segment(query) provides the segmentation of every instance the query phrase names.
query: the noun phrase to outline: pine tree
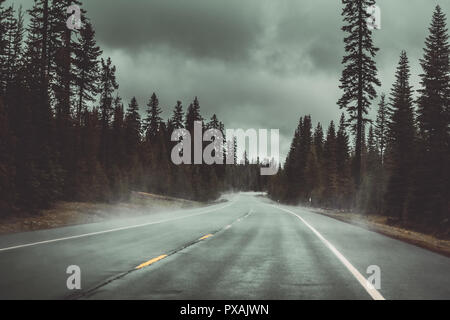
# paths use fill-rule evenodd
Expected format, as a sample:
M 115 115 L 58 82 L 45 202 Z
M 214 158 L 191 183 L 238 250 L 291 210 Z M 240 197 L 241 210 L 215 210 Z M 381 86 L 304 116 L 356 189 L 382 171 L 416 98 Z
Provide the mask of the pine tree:
M 324 135 L 322 126 L 319 121 L 316 127 L 314 132 L 313 139 L 313 146 L 309 157 L 308 173 L 313 189 L 310 196 L 311 200 L 311 204 L 320 205 L 323 197 L 324 181 L 325 177 L 324 166 Z M 310 170 L 314 170 L 311 172 L 309 172 Z
M 216 113 L 215 115 L 214 113 L 210 120 L 206 125 L 206 129 L 216 129 L 220 131 L 221 131 L 222 135 L 224 134 L 224 124 L 218 120 Z
M 135 190 L 141 188 L 142 186 L 143 167 L 140 158 L 141 132 L 141 120 L 138 103 L 135 97 L 133 97 L 127 109 L 125 117 L 125 139 L 126 153 L 130 185 Z
M 221 149 L 224 156 L 222 159 L 225 159 L 226 147 L 225 149 L 224 124 L 220 121 L 219 121 L 216 114 L 213 114 L 213 115 L 208 123 L 206 124 L 205 129 L 207 130 L 212 129 L 219 130 L 222 136 L 222 140 L 220 146 L 216 148 L 213 152 L 214 157 L 217 151 L 218 153 Z M 225 176 L 225 171 L 223 167 L 221 166 L 214 165 L 213 167 L 215 171 L 216 176 L 221 178 Z M 216 140 L 217 136 L 214 136 L 213 140 Z M 207 142 L 205 145 L 208 144 Z M 224 162 L 225 163 L 226 159 Z
M 367 142 L 368 156 L 369 154 L 368 161 L 368 167 L 371 168 L 377 164 L 379 162 L 377 161 L 378 155 L 378 147 L 377 142 L 375 137 L 373 125 L 370 125 L 368 135 Z
M 113 158 L 116 165 L 121 169 L 124 167 L 126 160 L 125 133 L 124 112 L 124 108 L 121 97 L 117 95 L 114 100 L 114 109 L 112 125 L 112 141 L 114 141 L 113 146 Z
M 72 38 L 73 33 L 71 29 L 67 28 L 66 23 L 68 16 L 66 10 L 71 4 L 82 5 L 78 0 L 52 0 L 49 2 L 48 17 L 48 49 L 49 71 L 52 75 L 49 89 L 54 99 L 53 106 L 55 110 L 55 117 L 57 129 L 56 133 L 57 149 L 59 153 L 61 166 L 66 171 L 65 180 L 66 180 L 64 193 L 68 198 L 74 193 L 72 188 L 77 162 L 78 153 L 77 148 L 79 147 L 77 133 L 73 127 L 74 122 L 73 113 L 75 104 L 74 101 L 75 94 L 74 87 L 75 76 L 76 72 L 73 60 L 75 52 L 75 43 Z
M 7 73 L 5 76 L 6 86 L 6 90 L 3 101 L 8 114 L 8 120 L 10 124 L 10 128 L 15 131 L 19 127 L 24 115 L 20 109 L 24 106 L 21 102 L 25 97 L 27 91 L 25 87 L 24 76 L 25 76 L 23 60 L 23 37 L 24 33 L 23 20 L 23 12 L 20 6 L 16 19 L 11 15 L 12 22 L 8 23 L 8 29 L 7 33 L 9 57 L 7 64 Z
M 11 13 L 12 7 L 4 8 L 3 4 L 6 0 L 0 0 L 0 94 L 4 94 L 6 86 L 4 75 L 6 74 L 7 66 L 7 56 L 6 58 L 8 43 L 7 35 L 8 29 L 8 25 L 7 21 L 8 17 Z
M 383 93 L 381 97 L 377 114 L 375 126 L 373 130 L 374 135 L 378 153 L 378 160 L 379 162 L 376 169 L 374 180 L 376 185 L 374 193 L 376 194 L 377 198 L 375 207 L 376 213 L 382 213 L 384 205 L 383 196 L 385 192 L 386 185 L 385 176 L 386 178 L 385 161 L 385 157 L 386 151 L 388 144 L 388 136 L 389 132 L 388 123 L 388 106 L 385 100 L 385 94 Z
M 378 148 L 379 148 L 381 164 L 384 165 L 384 158 L 387 142 L 387 134 L 388 130 L 387 121 L 387 112 L 388 112 L 386 103 L 385 98 L 385 94 L 382 94 L 381 97 L 377 114 L 375 127 L 374 132 L 375 137 Z
M 147 116 L 144 122 L 144 126 L 146 141 L 150 141 L 156 137 L 160 128 L 162 122 L 162 118 L 160 116 L 161 112 L 162 112 L 159 106 L 159 101 L 155 93 L 153 93 L 147 105 L 148 107 L 147 112 Z
M 66 26 L 66 22 L 68 15 L 66 11 L 69 6 L 74 5 L 80 6 L 81 2 L 77 0 L 51 0 L 49 32 L 51 49 L 54 50 L 54 61 L 55 81 L 52 85 L 56 100 L 56 117 L 60 126 L 66 127 L 71 125 L 72 118 L 73 98 L 75 93 L 73 89 L 73 85 L 75 80 L 74 74 L 76 73 L 73 62 L 74 55 L 76 51 L 76 46 L 72 38 L 73 31 Z M 62 140 L 63 145 L 69 142 Z M 56 41 L 56 45 L 51 43 L 52 41 Z
M 91 102 L 95 101 L 96 96 L 99 92 L 99 58 L 102 52 L 96 44 L 95 37 L 95 33 L 90 22 L 86 20 L 84 21 L 82 29 L 80 31 L 80 39 L 76 46 L 74 62 L 75 68 L 75 79 L 77 99 L 77 106 L 76 110 L 77 122 L 79 125 L 81 122 L 81 115 Z
M 305 175 L 304 173 L 305 178 L 304 180 L 307 187 L 305 191 L 306 201 L 309 202 L 311 198 L 311 202 L 314 201 L 314 204 L 318 204 L 318 201 L 320 197 L 321 187 L 322 183 L 321 174 L 321 163 L 317 156 L 317 148 L 313 145 L 308 153 L 305 170 Z
M 352 193 L 351 186 L 351 181 L 349 149 L 349 139 L 348 135 L 346 131 L 346 123 L 344 114 L 342 114 L 340 120 L 338 131 L 336 137 L 336 157 L 337 179 L 337 196 L 338 206 L 341 208 L 346 207 L 347 209 L 350 205 L 351 200 L 350 197 Z
M 285 172 L 286 176 L 287 190 L 286 199 L 291 202 L 297 200 L 298 195 L 298 191 L 300 187 L 301 182 L 299 173 L 300 165 L 298 157 L 300 153 L 301 135 L 303 131 L 303 117 L 300 118 L 291 143 L 290 149 L 286 158 L 285 165 Z
M 414 164 L 414 145 L 415 133 L 413 107 L 412 88 L 409 83 L 410 74 L 408 60 L 406 52 L 402 51 L 396 74 L 396 80 L 391 91 L 390 106 L 389 110 L 390 114 L 389 127 L 389 141 L 390 175 L 386 195 L 386 214 L 396 219 L 403 220 L 406 218 L 406 204 L 411 188 L 411 174 Z
M 22 51 L 23 25 L 23 13 L 20 6 L 17 18 L 14 15 L 14 11 L 13 6 L 3 10 L 0 3 L 0 29 L 3 29 L 0 39 L 0 91 L 5 93 L 12 82 L 16 77 L 20 64 L 19 64 L 22 57 Z
M 187 129 L 190 133 L 192 138 L 194 137 L 194 124 L 197 120 L 198 121 L 202 122 L 202 130 L 203 128 L 203 118 L 200 113 L 200 108 L 199 101 L 197 97 L 195 97 L 193 102 L 189 105 L 186 115 L 185 120 L 185 129 Z M 195 159 L 194 158 L 194 140 L 195 139 L 191 139 L 191 151 L 192 149 L 191 158 L 191 163 L 194 163 Z
M 17 18 L 15 16 L 14 6 L 3 7 L 3 1 L 0 1 L 0 95 L 5 96 L 7 89 L 11 82 L 18 67 L 18 63 L 21 56 L 18 45 L 21 44 L 21 36 L 23 33 L 23 19 L 21 9 Z
M 177 101 L 177 105 L 174 108 L 172 117 L 170 120 L 171 126 L 173 129 L 177 129 L 184 128 L 184 114 L 183 110 L 182 103 L 181 101 Z
M 14 96 L 18 99 L 16 106 L 20 106 L 23 125 L 17 128 L 18 148 L 17 160 L 16 164 L 17 168 L 16 182 L 18 193 L 18 202 L 21 206 L 32 210 L 47 207 L 55 200 L 61 196 L 62 187 L 64 176 L 58 160 L 58 153 L 56 149 L 56 142 L 49 87 L 49 40 L 49 8 L 47 0 L 36 0 L 32 8 L 28 11 L 31 15 L 24 57 L 24 72 L 25 76 L 21 87 L 16 88 Z
M 116 67 L 112 63 L 111 59 L 109 57 L 107 60 L 101 59 L 100 87 L 100 106 L 102 126 L 106 127 L 109 125 L 113 110 L 113 92 L 119 88 L 116 79 Z
M 193 133 L 194 123 L 196 121 L 203 121 L 203 119 L 200 113 L 200 107 L 199 102 L 197 97 L 195 97 L 193 103 L 191 103 L 187 110 L 185 128 L 191 132 L 191 134 Z
M 308 156 L 310 152 L 313 140 L 312 135 L 312 123 L 310 115 L 306 115 L 303 119 L 303 125 L 301 129 L 300 140 L 297 158 L 299 163 L 298 171 L 299 178 L 301 182 L 299 192 L 300 199 L 303 201 L 307 200 L 310 193 L 311 187 L 306 182 L 305 172 L 307 163 Z
M 119 87 L 116 81 L 116 67 L 112 65 L 112 61 L 109 57 L 107 60 L 101 59 L 100 88 L 100 101 L 101 123 L 101 138 L 99 154 L 100 156 L 100 163 L 106 167 L 109 166 L 110 155 L 112 142 L 110 135 L 110 124 L 113 111 L 113 93 Z
M 450 137 L 449 125 L 450 119 L 450 48 L 448 31 L 446 23 L 446 17 L 440 6 L 436 6 L 433 16 L 428 36 L 425 41 L 424 56 L 420 61 L 423 71 L 421 78 L 418 102 L 418 122 L 420 130 L 421 144 L 420 159 L 417 172 L 419 176 L 415 184 L 415 195 L 416 203 L 412 206 L 416 217 L 422 216 L 422 220 L 431 221 L 440 224 L 448 215 L 450 192 L 450 153 L 449 149 Z
M 361 167 L 362 151 L 363 129 L 364 123 L 368 121 L 365 116 L 368 112 L 371 102 L 376 96 L 376 92 L 374 86 L 379 86 L 380 83 L 377 77 L 377 69 L 375 63 L 374 58 L 378 50 L 373 44 L 372 37 L 372 32 L 367 25 L 367 20 L 371 15 L 366 11 L 368 7 L 374 4 L 375 0 L 342 0 L 344 7 L 342 14 L 344 18 L 345 25 L 341 29 L 348 34 L 344 39 L 346 54 L 341 62 L 345 65 L 340 81 L 341 83 L 340 88 L 344 91 L 343 95 L 338 102 L 340 108 L 345 108 L 349 116 L 348 120 L 352 125 L 352 129 L 356 133 L 355 150 L 355 183 L 359 187 L 362 171 Z
M 62 47 L 59 35 L 53 27 L 53 20 L 52 9 L 50 5 L 50 0 L 34 0 L 33 7 L 28 10 L 30 17 L 30 24 L 28 28 L 27 50 L 26 54 L 30 87 L 36 90 L 42 100 L 51 100 L 53 96 L 50 90 L 55 81 L 55 55 L 56 48 Z
M 368 134 L 367 143 L 368 156 L 367 159 L 367 171 L 372 172 L 376 171 L 379 166 L 380 163 L 379 158 L 380 157 L 378 144 L 375 135 L 373 125 L 370 125 Z
M 336 149 L 336 135 L 335 126 L 333 121 L 331 121 L 327 131 L 327 136 L 324 145 L 324 167 L 325 175 L 323 199 L 324 204 L 328 206 L 334 207 L 336 203 L 337 189 L 338 188 L 337 181 L 337 172 Z
M 127 109 L 125 119 L 126 134 L 126 138 L 127 154 L 133 154 L 137 153 L 139 145 L 141 138 L 141 119 L 139 113 L 139 107 L 137 102 L 136 97 L 133 97 Z
M 316 127 L 315 131 L 314 132 L 313 143 L 316 150 L 316 152 L 318 159 L 321 159 L 323 154 L 323 150 L 324 136 L 322 127 L 320 123 L 321 122 L 319 122 Z
M 367 213 L 379 213 L 381 209 L 382 191 L 382 182 L 380 172 L 381 168 L 381 164 L 377 141 L 376 140 L 373 126 L 370 124 L 367 140 L 367 147 L 366 162 L 365 175 L 363 176 L 362 187 L 358 195 L 357 203 L 361 210 Z
M 83 201 L 104 201 L 109 200 L 111 193 L 108 176 L 99 160 L 99 151 L 101 144 L 101 132 L 102 130 L 101 117 L 97 107 L 94 107 L 92 111 L 84 110 L 83 112 L 82 119 L 83 125 L 81 129 L 81 147 L 83 157 L 80 159 L 76 183 L 77 187 L 76 189 L 78 198 Z
M 44 88 L 48 92 L 48 83 L 41 83 L 49 78 L 47 76 L 47 71 L 45 68 L 48 64 L 46 54 L 46 49 L 43 51 L 43 47 L 48 48 L 42 45 L 41 35 L 43 30 L 42 23 L 41 24 L 43 13 L 41 1 L 35 0 L 32 9 L 27 11 L 30 16 L 30 21 L 27 30 L 26 48 L 24 57 L 26 70 L 26 85 L 30 91 L 34 91 L 35 94 Z

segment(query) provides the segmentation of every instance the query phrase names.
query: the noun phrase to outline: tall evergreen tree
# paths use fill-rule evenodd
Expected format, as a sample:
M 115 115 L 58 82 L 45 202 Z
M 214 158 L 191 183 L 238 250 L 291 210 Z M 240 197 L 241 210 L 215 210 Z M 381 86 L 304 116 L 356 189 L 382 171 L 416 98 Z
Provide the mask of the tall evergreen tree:
M 110 124 L 113 111 L 113 92 L 118 89 L 119 86 L 116 81 L 116 67 L 112 65 L 112 61 L 109 57 L 107 60 L 101 59 L 100 84 L 100 101 L 101 123 L 101 135 L 99 155 L 100 155 L 100 163 L 107 167 L 109 164 L 112 141 L 110 135 Z
M 313 189 L 310 196 L 311 200 L 311 204 L 316 205 L 320 205 L 320 201 L 322 201 L 323 195 L 323 191 L 325 175 L 324 170 L 324 135 L 322 126 L 319 121 L 316 127 L 314 132 L 313 139 L 313 146 L 312 146 L 309 158 L 309 162 L 307 170 L 307 174 L 309 175 L 311 183 L 310 183 Z
M 405 51 L 402 51 L 396 74 L 396 80 L 391 91 L 390 106 L 389 110 L 390 114 L 389 129 L 389 141 L 390 175 L 386 195 L 386 214 L 396 219 L 403 220 L 406 216 L 406 206 L 409 194 L 411 190 L 411 173 L 413 169 L 415 129 L 414 124 L 412 89 L 409 82 L 410 75 L 408 59 Z
M 19 129 L 21 133 L 17 135 L 19 141 L 16 183 L 17 187 L 20 191 L 19 200 L 20 205 L 33 210 L 49 206 L 54 200 L 61 196 L 62 183 L 64 178 L 58 159 L 51 101 L 49 86 L 51 75 L 49 67 L 50 62 L 49 47 L 49 29 L 50 13 L 48 0 L 36 0 L 32 8 L 28 11 L 31 16 L 24 59 L 26 72 L 23 87 L 17 89 L 16 98 L 20 100 L 16 105 L 20 105 L 24 126 Z
M 301 182 L 299 192 L 300 200 L 304 201 L 307 199 L 310 193 L 311 186 L 307 185 L 306 180 L 305 172 L 307 164 L 308 156 L 310 152 L 312 144 L 313 139 L 312 134 L 312 124 L 311 115 L 306 115 L 303 120 L 303 125 L 301 129 L 300 139 L 300 143 L 298 151 L 297 157 L 299 164 L 298 171 L 297 173 Z
M 47 80 L 46 69 L 42 69 L 48 64 L 46 60 L 46 52 L 43 48 L 41 37 L 43 26 L 42 28 L 43 4 L 39 1 L 35 0 L 32 8 L 27 11 L 30 17 L 30 21 L 27 30 L 26 48 L 24 57 L 26 70 L 26 83 L 29 90 L 35 92 L 35 93 L 44 88 L 48 91 L 48 83 L 42 84 L 43 78 Z
M 175 107 L 174 108 L 172 116 L 170 120 L 171 126 L 173 129 L 177 129 L 184 128 L 184 115 L 182 103 L 181 101 L 177 101 L 177 103 Z
M 112 63 L 111 59 L 109 57 L 107 60 L 101 59 L 100 84 L 100 103 L 101 119 L 103 127 L 107 127 L 109 125 L 112 114 L 113 108 L 113 92 L 119 88 L 116 79 L 116 67 Z
M 345 207 L 348 208 L 351 204 L 351 199 L 350 198 L 352 193 L 351 186 L 352 186 L 351 177 L 349 149 L 349 138 L 346 129 L 346 123 L 344 114 L 342 114 L 340 120 L 338 131 L 336 137 L 336 158 L 337 180 L 337 196 L 338 206 L 341 208 Z
M 12 91 L 17 90 L 19 85 L 23 85 L 23 74 L 24 76 L 23 67 L 23 53 L 24 23 L 24 14 L 21 6 L 20 6 L 16 17 L 13 16 L 14 12 L 10 15 L 8 23 L 8 28 L 6 36 L 8 43 L 7 51 L 8 53 L 7 66 L 5 76 L 4 76 L 6 87 L 5 86 L 7 96 L 11 96 Z M 6 104 L 8 104 L 8 100 L 5 100 Z
M 19 68 L 19 63 L 22 56 L 22 51 L 23 25 L 23 12 L 20 6 L 18 14 L 16 18 L 13 6 L 3 9 L 0 3 L 0 27 L 2 35 L 0 38 L 0 92 L 6 93 L 8 87 L 16 76 Z
M 80 37 L 76 47 L 74 62 L 75 66 L 75 80 L 77 99 L 76 115 L 78 124 L 81 124 L 81 114 L 88 106 L 88 105 L 94 101 L 96 96 L 99 92 L 99 58 L 102 53 L 101 49 L 97 45 L 95 39 L 95 33 L 90 22 L 86 19 L 80 32 Z
M 216 113 L 215 115 L 214 113 L 210 120 L 206 125 L 206 129 L 216 129 L 220 131 L 221 131 L 222 134 L 224 134 L 224 124 L 218 120 Z
M 203 118 L 200 113 L 200 108 L 199 101 L 197 97 L 195 97 L 193 103 L 190 104 L 188 108 L 185 121 L 186 121 L 185 126 L 185 128 L 191 132 L 191 134 L 192 134 L 194 126 L 194 122 L 197 121 L 203 121 Z
M 126 154 L 131 187 L 138 189 L 142 187 L 142 178 L 143 172 L 142 163 L 140 159 L 141 131 L 141 118 L 139 112 L 139 108 L 138 103 L 135 97 L 133 97 L 127 109 L 125 117 L 125 138 Z
M 343 95 L 338 102 L 340 108 L 345 108 L 349 116 L 348 120 L 352 125 L 352 129 L 356 133 L 355 150 L 355 184 L 359 186 L 362 172 L 361 168 L 363 131 L 364 123 L 368 121 L 366 117 L 372 100 L 376 97 L 376 92 L 374 86 L 379 86 L 380 83 L 377 77 L 377 69 L 375 63 L 374 58 L 378 50 L 373 44 L 372 37 L 372 32 L 368 27 L 367 20 L 371 15 L 367 12 L 367 8 L 375 3 L 375 0 L 342 0 L 344 7 L 342 14 L 344 18 L 344 25 L 342 29 L 347 35 L 344 39 L 346 54 L 341 62 L 345 66 L 340 81 L 341 83 L 340 88 L 344 91 Z
M 388 127 L 387 119 L 388 115 L 387 105 L 385 99 L 385 94 L 382 94 L 381 97 L 377 114 L 375 127 L 374 130 L 374 134 L 379 151 L 380 155 L 381 164 L 385 163 L 384 162 L 384 157 L 387 143 Z
M 0 94 L 4 94 L 6 87 L 4 76 L 6 74 L 7 66 L 7 53 L 8 41 L 7 37 L 8 27 L 8 18 L 11 14 L 12 9 L 11 7 L 5 8 L 4 5 L 5 0 L 0 0 Z
M 75 94 L 73 87 L 75 79 L 74 74 L 76 73 L 73 62 L 76 46 L 73 40 L 73 31 L 66 26 L 66 21 L 70 15 L 66 11 L 69 6 L 74 5 L 81 6 L 81 2 L 77 0 L 51 0 L 49 33 L 50 39 L 57 39 L 57 45 L 51 43 L 51 49 L 54 50 L 54 61 L 55 81 L 52 85 L 56 100 L 56 117 L 60 126 L 70 126 L 72 120 L 73 98 Z M 63 141 L 64 145 L 68 141 Z
M 320 160 L 322 158 L 323 152 L 324 135 L 323 131 L 322 126 L 319 121 L 316 127 L 314 133 L 313 141 L 317 156 Z
M 325 173 L 324 190 L 323 197 L 324 195 L 324 204 L 328 206 L 334 206 L 336 203 L 337 187 L 337 173 L 336 150 L 336 133 L 335 126 L 333 121 L 331 121 L 327 131 L 326 139 L 324 145 L 324 169 Z
M 124 112 L 124 108 L 121 97 L 117 95 L 114 100 L 114 109 L 112 125 L 112 140 L 114 143 L 112 144 L 114 161 L 117 166 L 122 169 L 124 167 L 126 160 L 125 134 Z
M 202 128 L 203 126 L 203 117 L 201 116 L 200 109 L 200 105 L 198 99 L 196 95 L 193 102 L 189 105 L 186 115 L 185 120 L 185 127 L 190 133 L 192 138 L 194 137 L 194 124 L 197 120 L 198 121 L 202 122 Z M 192 149 L 191 158 L 191 163 L 194 163 L 195 160 L 194 155 L 194 139 L 191 140 L 191 151 Z
M 367 146 L 366 163 L 365 174 L 363 178 L 362 187 L 358 195 L 358 205 L 360 209 L 367 213 L 380 213 L 382 202 L 383 182 L 381 172 L 381 164 L 378 146 L 375 135 L 373 125 L 370 125 L 367 140 Z
M 285 163 L 286 182 L 288 185 L 287 189 L 286 200 L 291 201 L 297 200 L 298 195 L 298 191 L 300 187 L 300 175 L 298 174 L 300 166 L 298 156 L 300 152 L 301 135 L 303 131 L 303 117 L 300 117 L 297 127 L 295 131 Z
M 38 93 L 41 100 L 49 100 L 53 97 L 50 91 L 51 86 L 54 82 L 55 75 L 53 71 L 54 67 L 55 57 L 54 51 L 61 45 L 57 32 L 51 33 L 52 18 L 50 0 L 35 0 L 32 8 L 28 10 L 30 17 L 30 24 L 28 28 L 27 51 L 26 56 L 27 60 L 29 85 Z
M 450 151 L 449 147 L 450 135 L 450 48 L 446 17 L 440 6 L 436 6 L 428 35 L 425 42 L 424 55 L 420 61 L 423 71 L 421 78 L 418 102 L 418 118 L 422 147 L 417 172 L 418 176 L 415 186 L 416 191 L 414 197 L 418 201 L 412 206 L 416 216 L 423 215 L 423 220 L 438 222 L 443 221 L 448 215 L 450 192 Z
M 378 165 L 378 154 L 379 156 L 378 150 L 379 150 L 374 131 L 373 125 L 370 125 L 368 134 L 367 143 L 368 157 L 367 166 L 369 170 L 373 169 L 374 168 Z
M 113 95 L 114 91 L 118 89 L 119 86 L 116 81 L 116 67 L 112 65 L 112 61 L 109 57 L 107 60 L 101 59 L 100 89 L 101 96 L 100 97 L 100 103 L 101 119 L 104 126 L 108 126 L 111 118 L 113 107 Z
M 161 112 L 162 112 L 159 106 L 159 101 L 155 93 L 153 93 L 147 105 L 148 107 L 147 112 L 147 116 L 144 122 L 144 126 L 146 141 L 150 141 L 156 137 L 160 128 L 162 122 L 162 118 L 160 116 Z
M 133 97 L 127 109 L 125 118 L 126 136 L 126 140 L 127 152 L 128 154 L 133 153 L 131 154 L 137 153 L 139 144 L 141 139 L 141 118 L 140 118 L 138 102 L 137 103 L 136 97 Z

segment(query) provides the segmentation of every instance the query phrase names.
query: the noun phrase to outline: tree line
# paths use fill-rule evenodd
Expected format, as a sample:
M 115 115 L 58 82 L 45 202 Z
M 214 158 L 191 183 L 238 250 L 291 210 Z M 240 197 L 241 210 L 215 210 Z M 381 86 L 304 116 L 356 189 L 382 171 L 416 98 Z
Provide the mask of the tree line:
M 125 104 L 118 93 L 119 85 L 116 78 L 117 70 L 110 58 L 103 58 L 101 48 L 96 44 L 95 31 L 86 13 L 82 10 L 82 29 L 70 31 L 65 24 L 69 16 L 65 10 L 71 5 L 82 5 L 78 0 L 35 0 L 32 8 L 26 12 L 30 18 L 29 26 L 24 25 L 24 13 L 22 9 L 4 5 L 5 0 L 0 0 L 0 209 L 2 215 L 21 210 L 32 212 L 49 206 L 57 200 L 76 201 L 113 201 L 126 200 L 132 190 L 151 192 L 204 201 L 216 199 L 223 190 L 261 190 L 265 183 L 259 176 L 259 162 L 250 163 L 246 157 L 242 164 L 226 166 L 190 165 L 175 166 L 170 159 L 170 153 L 175 143 L 170 140 L 174 129 L 185 128 L 192 132 L 195 121 L 202 121 L 204 129 L 212 128 L 224 131 L 224 126 L 214 114 L 208 121 L 201 116 L 199 100 L 195 97 L 186 110 L 179 100 L 175 105 L 171 116 L 168 120 L 161 119 L 161 107 L 156 93 L 149 94 L 145 115 L 141 120 L 140 105 L 135 97 Z
M 325 133 L 320 122 L 314 127 L 309 115 L 300 118 L 284 168 L 269 182 L 268 189 L 270 196 L 274 199 L 290 203 L 301 203 L 348 210 L 353 209 L 370 214 L 380 214 L 388 216 L 391 222 L 423 228 L 439 228 L 447 233 L 450 228 L 449 200 L 450 196 L 449 140 L 450 90 L 449 38 L 445 15 L 439 5 L 435 8 L 420 64 L 422 68 L 420 87 L 416 90 L 418 98 L 414 98 L 414 89 L 410 83 L 410 68 L 406 51 L 401 52 L 390 95 L 380 94 L 376 119 L 369 119 L 367 115 L 371 102 L 378 96 L 374 88 L 380 85 L 374 58 L 378 50 L 372 42 L 372 33 L 365 22 L 368 16 L 365 10 L 374 0 L 343 0 L 344 7 L 343 11 L 346 54 L 343 59 L 344 70 L 340 81 L 343 95 L 337 104 L 347 112 L 347 116 L 343 113 L 338 123 L 331 121 Z M 354 141 L 350 141 L 349 133 L 353 133 Z

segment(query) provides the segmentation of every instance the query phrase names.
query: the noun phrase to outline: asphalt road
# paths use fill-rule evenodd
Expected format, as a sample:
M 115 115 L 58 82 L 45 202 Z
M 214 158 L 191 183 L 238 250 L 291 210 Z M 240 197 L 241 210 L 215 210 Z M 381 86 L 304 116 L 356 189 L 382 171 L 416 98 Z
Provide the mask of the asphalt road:
M 256 194 L 238 194 L 228 202 L 198 209 L 180 210 L 129 219 L 0 236 L 0 299 L 307 299 L 450 299 L 450 259 L 427 250 L 314 213 L 305 208 L 282 206 Z M 69 265 L 78 265 L 81 271 L 81 290 L 69 290 L 65 284 L 69 275 L 65 272 Z M 369 266 L 379 267 L 379 288 L 371 287 L 366 279 L 373 273 L 366 273 Z

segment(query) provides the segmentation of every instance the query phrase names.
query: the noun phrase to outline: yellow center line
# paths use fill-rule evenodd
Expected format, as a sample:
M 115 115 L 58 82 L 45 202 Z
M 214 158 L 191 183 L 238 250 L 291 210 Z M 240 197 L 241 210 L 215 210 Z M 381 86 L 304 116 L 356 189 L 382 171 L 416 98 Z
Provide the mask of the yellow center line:
M 134 269 L 139 269 L 150 265 L 165 258 L 166 257 L 168 256 L 166 255 L 161 255 L 161 256 L 154 258 L 148 261 L 141 264 Z
M 212 234 L 207 234 L 209 235 L 206 235 L 200 238 L 199 240 L 203 240 L 213 236 Z

